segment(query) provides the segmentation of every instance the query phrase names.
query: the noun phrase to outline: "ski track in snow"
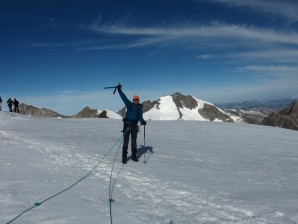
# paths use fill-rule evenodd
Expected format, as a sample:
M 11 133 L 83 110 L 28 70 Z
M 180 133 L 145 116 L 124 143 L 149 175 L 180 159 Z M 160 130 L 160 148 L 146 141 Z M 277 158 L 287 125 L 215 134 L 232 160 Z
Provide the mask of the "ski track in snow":
M 114 219 L 115 223 L 124 223 L 123 221 L 131 220 L 131 223 L 170 223 L 172 219 L 172 223 L 200 223 L 209 224 L 213 223 L 270 224 L 295 224 L 295 222 L 286 217 L 283 213 L 274 211 L 269 208 L 260 207 L 257 212 L 253 212 L 244 205 L 231 202 L 227 199 L 223 193 L 221 197 L 210 195 L 198 188 L 173 181 L 165 181 L 153 175 L 149 175 L 144 169 L 150 169 L 150 163 L 146 164 L 142 164 L 142 157 L 138 164 L 130 161 L 124 166 L 119 162 L 121 157 L 121 149 L 120 149 L 115 166 L 113 177 L 113 181 L 118 176 L 114 189 L 114 197 L 116 201 L 113 205 L 113 210 L 116 215 L 119 209 L 117 203 L 118 197 L 124 201 L 122 205 L 131 204 L 137 206 L 125 218 L 118 216 Z M 82 150 L 76 140 L 71 139 L 70 144 L 62 144 L 58 142 L 48 141 L 39 138 L 35 136 L 30 137 L 31 133 L 21 132 L 14 130 L 0 130 L 0 137 L 3 145 L 26 146 L 26 150 L 35 150 L 42 155 L 45 164 L 55 164 L 63 167 L 68 166 L 83 170 L 81 173 L 88 172 L 101 160 L 103 155 L 108 149 L 100 155 Z M 118 144 L 92 174 L 91 178 L 97 178 L 108 184 L 111 167 Z M 17 201 L 18 195 L 17 190 L 2 191 L 0 195 L 0 201 L 2 205 L 10 204 L 5 209 L 5 211 L 19 210 L 13 208 L 21 206 L 24 207 L 25 203 Z M 43 219 L 42 223 L 48 224 L 57 223 L 70 223 L 71 218 L 67 219 L 63 216 L 53 214 L 50 219 Z M 8 189 L 8 185 L 18 185 L 18 180 L 13 182 L 0 184 L 2 189 Z M 80 195 L 88 201 L 96 202 L 97 200 L 85 194 Z M 155 154 L 150 154 L 150 159 L 154 159 Z M 101 210 L 108 213 L 107 207 Z M 1 166 L 4 166 L 5 161 L 1 161 Z M 71 216 L 74 214 L 64 214 Z M 164 157 L 161 154 L 159 158 Z

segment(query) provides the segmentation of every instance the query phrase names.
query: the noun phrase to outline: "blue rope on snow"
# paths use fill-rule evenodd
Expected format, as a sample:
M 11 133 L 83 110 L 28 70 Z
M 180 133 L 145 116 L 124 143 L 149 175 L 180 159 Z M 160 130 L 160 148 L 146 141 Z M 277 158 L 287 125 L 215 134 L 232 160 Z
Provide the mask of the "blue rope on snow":
M 113 185 L 112 182 L 113 172 L 116 159 L 120 148 L 121 144 L 120 144 L 116 152 L 113 163 L 111 170 L 110 178 L 109 191 L 109 198 L 110 214 L 110 222 L 111 224 L 113 223 L 112 219 L 113 221 L 112 214 L 112 202 L 114 202 L 113 198 L 112 197 L 114 186 L 115 183 L 118 178 L 120 173 L 122 170 L 124 166 L 124 163 L 122 166 L 119 172 L 118 173 L 116 178 L 114 182 L 113 181 Z M 123 135 L 122 142 L 123 140 L 125 135 L 126 135 L 130 128 L 128 127 L 125 131 Z
M 113 163 L 113 167 L 112 168 L 114 167 L 115 161 L 117 155 L 123 139 L 123 136 L 116 141 L 116 142 L 97 164 L 95 165 L 93 169 L 84 176 L 77 181 L 73 184 L 67 188 L 61 191 L 46 199 L 40 202 L 36 202 L 33 206 L 27 209 L 14 218 L 5 224 L 9 224 L 11 223 L 17 219 L 21 216 L 34 208 L 39 206 L 49 200 L 67 191 L 89 176 L 98 166 L 104 159 L 112 150 L 119 142 L 121 139 L 121 142 L 118 149 Z M 111 205 L 110 208 L 111 210 Z M 112 175 L 112 172 L 111 173 Z M 111 184 L 110 185 L 111 187 Z M 110 213 L 111 215 L 111 212 Z

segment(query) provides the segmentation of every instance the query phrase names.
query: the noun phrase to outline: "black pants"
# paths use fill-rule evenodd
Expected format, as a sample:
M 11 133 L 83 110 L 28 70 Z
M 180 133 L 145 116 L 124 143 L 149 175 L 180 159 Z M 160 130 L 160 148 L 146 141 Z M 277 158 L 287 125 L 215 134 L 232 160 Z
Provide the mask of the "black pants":
M 129 139 L 131 135 L 131 146 L 132 154 L 136 154 L 137 150 L 137 141 L 138 125 L 136 124 L 128 124 L 124 123 L 123 133 L 124 133 L 123 151 L 123 155 L 127 155 L 128 149 Z
M 20 113 L 19 108 L 20 107 L 16 106 L 14 108 L 14 112 L 16 113 Z

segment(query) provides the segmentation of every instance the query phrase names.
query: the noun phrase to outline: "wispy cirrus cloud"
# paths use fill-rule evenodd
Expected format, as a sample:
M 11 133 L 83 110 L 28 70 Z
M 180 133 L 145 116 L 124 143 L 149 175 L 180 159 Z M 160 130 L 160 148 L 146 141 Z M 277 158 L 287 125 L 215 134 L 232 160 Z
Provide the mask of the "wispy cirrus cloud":
M 285 0 L 282 1 L 278 0 L 248 0 L 250 1 L 244 0 L 209 0 L 212 2 L 219 2 L 227 5 L 233 7 L 245 7 L 260 13 L 265 13 L 282 17 L 292 22 L 297 22 L 298 20 L 298 3 L 297 1 Z M 201 1 L 203 0 L 199 0 L 197 1 Z
M 164 27 L 142 27 L 110 25 L 103 25 L 88 27 L 92 31 L 96 32 L 100 35 L 127 36 L 132 37 L 126 44 L 126 48 L 132 48 L 164 44 L 186 44 L 193 43 L 197 44 L 204 43 L 209 43 L 216 41 L 223 40 L 225 45 L 230 43 L 237 44 L 250 44 L 252 41 L 256 44 L 261 42 L 268 44 L 272 43 L 277 44 L 287 44 L 298 45 L 298 32 L 291 31 L 287 32 L 270 29 L 263 29 L 250 26 L 245 26 L 214 23 L 214 24 L 209 25 Z M 118 46 L 124 47 L 123 44 Z
M 246 66 L 237 68 L 240 70 L 244 70 L 256 72 L 263 72 L 272 74 L 273 73 L 279 74 L 283 73 L 288 74 L 298 74 L 298 66 L 294 66 L 278 65 L 265 65 L 267 66 L 261 65 L 248 65 Z
M 273 98 L 277 96 L 280 98 L 284 98 L 297 96 L 297 80 L 296 82 L 291 79 L 274 80 L 272 79 L 263 79 L 263 81 L 258 83 L 253 84 L 237 85 L 229 85 L 213 88 L 212 87 L 196 89 L 192 89 L 188 90 L 191 94 L 205 100 L 216 103 L 217 102 L 223 102 L 229 99 L 229 101 L 234 101 L 232 100 L 238 101 L 251 99 L 266 98 Z
M 298 49 L 283 48 L 279 48 L 281 49 L 269 49 L 253 51 L 249 51 L 238 53 L 230 53 L 223 56 L 221 57 L 224 58 L 236 58 L 249 61 L 270 61 L 273 63 L 284 63 L 297 64 L 298 53 Z

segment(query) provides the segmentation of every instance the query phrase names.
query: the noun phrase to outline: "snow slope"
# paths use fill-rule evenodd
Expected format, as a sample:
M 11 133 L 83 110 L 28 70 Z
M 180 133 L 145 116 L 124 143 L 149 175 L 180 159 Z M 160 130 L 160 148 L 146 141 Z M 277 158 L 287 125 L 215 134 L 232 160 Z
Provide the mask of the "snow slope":
M 129 161 L 124 167 L 120 162 L 121 152 L 117 156 L 112 180 L 116 180 L 113 193 L 112 214 L 113 224 L 128 223 L 132 224 L 151 223 L 191 223 L 226 223 L 293 224 L 298 222 L 298 132 L 281 128 L 231 123 L 182 121 L 149 121 L 146 127 L 146 146 L 142 146 L 144 142 L 142 125 L 138 140 L 139 163 Z M 112 119 L 69 119 L 37 118 L 0 112 L 0 148 L 1 152 L 0 163 L 0 223 L 5 223 L 33 205 L 68 187 L 90 171 L 103 157 L 121 136 L 122 121 Z M 90 176 L 69 190 L 21 216 L 13 223 L 32 224 L 60 224 L 64 223 L 81 224 L 103 224 L 110 223 L 109 206 L 109 184 L 112 165 L 118 144 L 105 158 Z M 146 164 L 142 162 L 145 158 Z
M 155 105 L 151 110 L 143 114 L 144 119 L 147 120 L 177 120 L 180 118 L 178 109 L 173 101 L 172 96 L 164 96 L 166 97 L 161 97 L 159 101 L 159 106 Z
M 97 114 L 95 115 L 98 116 L 103 112 L 106 111 L 106 114 L 108 118 L 113 119 L 123 119 L 122 116 L 121 116 L 115 112 L 111 111 L 112 110 L 105 109 L 104 111 L 98 110 Z
M 227 118 L 230 118 L 230 115 L 224 111 L 210 103 L 199 99 L 192 96 L 185 96 L 180 93 L 176 93 L 169 96 L 160 97 L 158 101 L 153 102 L 158 102 L 150 110 L 145 112 L 143 116 L 145 120 L 187 120 L 208 121 L 226 121 Z M 219 114 L 222 114 L 226 116 L 226 118 L 220 117 L 213 119 L 207 116 L 203 117 L 200 111 L 202 109 L 207 105 L 209 105 L 208 113 L 212 114 L 211 110 L 215 111 Z

